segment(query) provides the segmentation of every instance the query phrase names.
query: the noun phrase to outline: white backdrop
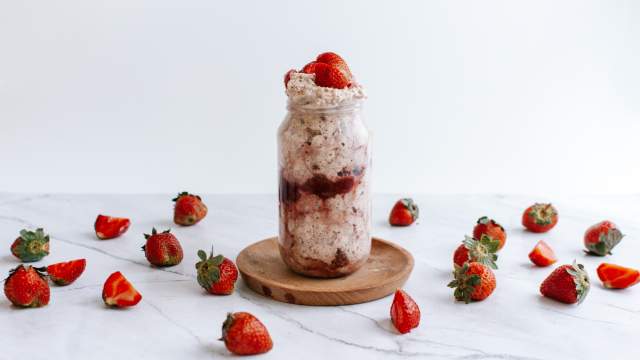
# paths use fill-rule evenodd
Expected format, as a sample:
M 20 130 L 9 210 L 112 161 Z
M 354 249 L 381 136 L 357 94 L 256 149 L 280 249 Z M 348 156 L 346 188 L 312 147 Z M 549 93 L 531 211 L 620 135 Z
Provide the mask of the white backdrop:
M 0 1 L 0 191 L 125 192 L 276 192 L 275 131 L 285 112 L 282 76 L 287 69 L 301 66 L 320 52 L 331 50 L 343 55 L 370 95 L 364 111 L 374 135 L 374 191 L 402 193 L 620 193 L 640 191 L 640 2 L 628 1 L 258 1 L 166 0 L 51 1 Z

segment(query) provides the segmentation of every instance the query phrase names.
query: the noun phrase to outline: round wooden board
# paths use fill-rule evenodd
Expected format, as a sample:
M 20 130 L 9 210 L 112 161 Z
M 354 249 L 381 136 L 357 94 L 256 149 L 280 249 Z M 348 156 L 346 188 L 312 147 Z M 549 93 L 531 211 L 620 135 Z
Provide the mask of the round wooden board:
M 295 273 L 288 268 L 281 259 L 276 236 L 253 244 L 241 251 L 236 260 L 237 265 L 244 281 L 252 290 L 278 301 L 306 305 L 344 305 L 362 303 L 378 299 L 387 296 L 403 285 L 408 278 L 414 266 L 414 259 L 408 251 L 397 245 L 374 237 L 372 241 L 371 253 L 365 265 L 353 274 L 345 277 L 330 279 L 323 279 L 307 277 Z

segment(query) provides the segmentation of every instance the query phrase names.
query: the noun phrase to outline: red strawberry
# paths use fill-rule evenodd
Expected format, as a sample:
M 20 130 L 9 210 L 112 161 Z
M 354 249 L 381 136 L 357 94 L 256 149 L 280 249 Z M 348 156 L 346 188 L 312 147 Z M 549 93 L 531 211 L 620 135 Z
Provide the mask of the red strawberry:
M 226 348 L 231 352 L 238 355 L 251 355 L 265 353 L 272 349 L 273 343 L 268 331 L 264 325 L 252 314 L 245 312 L 238 312 L 234 313 L 228 313 L 227 317 L 222 326 L 222 336 L 220 340 L 224 341 Z
M 187 192 L 183 192 L 176 195 L 178 196 L 172 200 L 175 202 L 174 213 L 174 223 L 185 226 L 193 225 L 203 219 L 207 214 L 208 208 L 201 200 L 200 196 L 191 194 Z
M 351 82 L 339 69 L 333 66 L 327 64 L 321 63 L 316 63 L 314 66 L 315 80 L 315 84 L 322 87 L 326 87 L 339 89 L 343 89 L 349 86 Z
M 16 306 L 23 307 L 40 307 L 48 304 L 50 297 L 50 289 L 44 275 L 39 271 L 44 269 L 38 269 L 31 266 L 26 266 L 20 265 L 10 271 L 9 276 L 5 281 L 4 286 L 4 292 L 9 301 Z
M 499 241 L 493 239 L 486 235 L 482 235 L 481 239 L 479 240 L 466 236 L 461 245 L 455 250 L 453 260 L 455 265 L 462 266 L 466 262 L 478 262 L 497 270 L 497 266 L 495 262 L 498 258 L 496 253 L 499 246 Z
M 82 274 L 85 269 L 86 265 L 86 259 L 79 259 L 77 260 L 49 265 L 47 268 L 47 272 L 50 278 L 55 284 L 63 286 L 68 285 L 75 281 Z
M 296 73 L 297 71 L 293 69 L 291 69 L 285 73 L 284 79 L 285 89 L 286 89 L 290 80 L 291 76 L 292 73 Z
M 169 230 L 159 233 L 153 227 L 151 235 L 145 233 L 146 244 L 142 248 L 148 261 L 153 265 L 158 266 L 173 266 L 179 264 L 183 258 L 183 251 L 179 241 Z
M 539 233 L 543 233 L 552 229 L 558 223 L 558 211 L 550 204 L 536 203 L 525 210 L 522 217 L 522 223 L 525 228 L 532 232 Z
M 624 236 L 614 223 L 610 221 L 602 221 L 588 228 L 584 236 L 584 244 L 587 249 L 589 254 L 604 256 L 611 253 L 611 250 L 621 241 Z
M 529 254 L 529 259 L 536 265 L 540 267 L 545 267 L 555 263 L 557 259 L 554 252 L 548 244 L 542 240 L 540 240 Z
M 579 303 L 585 299 L 590 287 L 589 278 L 582 264 L 576 264 L 575 262 L 571 265 L 563 265 L 555 269 L 543 282 L 540 287 L 540 291 L 543 296 L 568 304 Z
M 402 290 L 398 289 L 395 294 L 390 312 L 391 319 L 393 324 L 400 333 L 403 334 L 410 332 L 412 328 L 416 328 L 419 326 L 420 318 L 420 311 L 418 306 L 412 298 L 407 293 Z
M 98 215 L 94 225 L 95 232 L 97 237 L 102 240 L 115 238 L 125 233 L 128 229 L 130 225 L 130 220 L 126 218 L 113 217 L 104 215 Z
M 411 225 L 414 221 L 418 219 L 419 215 L 419 209 L 417 205 L 411 198 L 405 198 L 397 201 L 391 211 L 389 217 L 389 223 L 394 226 L 406 226 Z
M 598 266 L 597 271 L 598 276 L 603 283 L 604 287 L 611 289 L 623 289 L 634 285 L 640 282 L 640 273 L 638 270 L 608 263 L 603 263 Z
M 495 276 L 491 269 L 483 264 L 475 262 L 467 262 L 462 266 L 454 265 L 454 280 L 449 283 L 448 286 L 455 289 L 454 296 L 457 300 L 467 303 L 471 301 L 481 301 L 487 298 L 494 290 L 496 286 L 496 281 Z
M 104 303 L 108 306 L 120 308 L 134 306 L 142 299 L 141 295 L 123 275 L 118 271 L 111 274 L 106 281 L 103 288 L 102 296 Z
M 498 250 L 502 249 L 506 241 L 506 233 L 503 227 L 492 219 L 485 216 L 479 218 L 473 230 L 473 238 L 477 239 L 481 239 L 483 234 L 491 238 L 499 241 Z
M 350 70 L 346 62 L 343 58 L 336 54 L 332 52 L 326 52 L 319 55 L 316 60 L 319 63 L 324 63 L 335 67 L 340 70 L 343 75 L 351 82 L 352 75 Z
M 309 74 L 315 74 L 316 66 L 319 63 L 315 61 L 312 61 L 304 66 L 301 71 L 302 73 Z
M 213 256 L 212 250 L 208 258 L 203 250 L 199 250 L 198 255 L 201 260 L 196 264 L 197 274 L 197 280 L 200 285 L 211 294 L 222 295 L 227 295 L 233 292 L 235 283 L 238 277 L 238 271 L 234 263 L 222 255 Z
M 20 259 L 23 262 L 33 262 L 38 261 L 49 254 L 49 235 L 45 234 L 42 228 L 39 228 L 34 231 L 21 230 L 20 235 L 13 243 L 10 249 L 13 255 Z

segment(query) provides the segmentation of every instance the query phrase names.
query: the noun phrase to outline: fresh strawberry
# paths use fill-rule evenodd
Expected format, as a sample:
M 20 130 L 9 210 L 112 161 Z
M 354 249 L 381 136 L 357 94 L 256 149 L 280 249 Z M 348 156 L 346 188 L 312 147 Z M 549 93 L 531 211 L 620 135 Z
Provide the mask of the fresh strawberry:
M 405 198 L 397 201 L 391 211 L 389 217 L 389 223 L 394 226 L 407 226 L 411 224 L 418 219 L 419 215 L 419 209 L 417 205 L 411 198 Z
M 614 223 L 610 221 L 602 221 L 588 228 L 584 235 L 584 244 L 589 254 L 600 256 L 604 256 L 611 253 L 611 250 L 621 241 L 624 236 Z
M 403 334 L 410 332 L 412 328 L 416 328 L 419 326 L 420 318 L 420 311 L 418 306 L 412 298 L 407 293 L 402 290 L 398 289 L 395 294 L 390 311 L 391 320 L 393 324 L 400 333 Z
M 455 299 L 467 303 L 471 301 L 481 301 L 487 298 L 494 290 L 496 286 L 496 281 L 495 276 L 491 269 L 483 264 L 476 262 L 468 262 L 460 266 L 454 264 L 454 280 L 449 283 L 448 286 L 455 289 L 454 294 Z
M 213 256 L 213 250 L 210 254 L 208 258 L 204 250 L 199 250 L 198 255 L 201 260 L 196 264 L 197 274 L 197 280 L 200 285 L 211 294 L 222 295 L 227 295 L 233 292 L 235 283 L 238 277 L 238 271 L 234 263 L 222 255 Z
M 4 286 L 4 292 L 9 301 L 16 306 L 23 307 L 41 307 L 49 304 L 50 294 L 50 289 L 45 277 L 40 271 L 44 269 L 35 268 L 31 266 L 26 266 L 20 265 L 10 271 L 9 276 L 5 281 Z
M 316 63 L 314 66 L 315 80 L 315 84 L 322 87 L 326 87 L 339 89 L 343 89 L 349 86 L 351 82 L 339 69 L 333 66 L 327 64 L 321 63 Z
M 575 262 L 571 265 L 563 265 L 555 269 L 543 282 L 540 287 L 540 291 L 543 296 L 568 304 L 579 303 L 585 299 L 590 288 L 589 277 L 582 264 L 577 264 Z
M 623 289 L 634 285 L 640 282 L 640 273 L 638 270 L 608 263 L 603 263 L 598 266 L 597 271 L 598 276 L 603 283 L 604 287 L 611 289 Z
M 319 55 L 316 60 L 319 63 L 324 63 L 335 67 L 340 70 L 343 75 L 344 75 L 350 82 L 352 78 L 352 74 L 346 62 L 343 58 L 336 54 L 332 52 L 326 52 Z
M 120 308 L 134 306 L 139 303 L 142 298 L 141 294 L 137 291 L 127 279 L 118 271 L 111 274 L 107 279 L 104 285 L 102 295 L 103 300 L 106 305 L 112 307 L 118 307 Z
M 284 80 L 285 89 L 286 89 L 290 80 L 291 76 L 292 73 L 296 73 L 297 71 L 293 69 L 291 69 L 285 73 Z
M 502 249 L 505 244 L 506 240 L 506 233 L 504 229 L 500 224 L 489 218 L 484 216 L 479 218 L 473 230 L 473 238 L 477 239 L 481 239 L 483 235 L 485 235 L 491 238 L 499 241 L 498 250 Z
M 33 262 L 41 260 L 44 257 L 49 254 L 49 235 L 45 234 L 42 228 L 39 228 L 35 231 L 21 230 L 20 235 L 13 243 L 10 248 L 13 255 L 20 259 L 23 262 Z
M 453 260 L 455 265 L 462 266 L 466 262 L 479 262 L 493 269 L 497 269 L 496 261 L 498 257 L 496 253 L 499 247 L 499 241 L 486 235 L 482 235 L 479 241 L 466 235 L 461 245 L 455 250 Z
M 208 210 L 206 205 L 201 200 L 200 196 L 191 194 L 187 192 L 181 192 L 172 200 L 175 202 L 174 213 L 174 223 L 185 226 L 194 225 L 206 216 Z
M 529 259 L 536 265 L 540 267 L 545 267 L 555 263 L 557 259 L 553 250 L 547 243 L 542 240 L 540 240 L 529 254 Z
M 304 66 L 301 71 L 302 73 L 309 74 L 315 74 L 316 66 L 319 63 L 315 61 L 312 61 Z
M 58 263 L 47 266 L 47 272 L 50 278 L 55 284 L 63 286 L 68 285 L 75 281 L 82 274 L 85 269 L 86 265 L 86 259 L 79 259 L 77 260 L 73 260 L 68 262 Z
M 543 233 L 552 229 L 558 223 L 558 211 L 550 204 L 536 203 L 525 210 L 522 217 L 522 223 L 525 228 L 532 232 L 539 233 Z
M 151 234 L 144 234 L 147 243 L 142 248 L 149 263 L 156 266 L 173 266 L 179 264 L 183 258 L 183 250 L 180 243 L 176 237 L 168 230 L 158 233 L 154 227 Z
M 125 233 L 128 229 L 130 225 L 130 220 L 126 218 L 113 217 L 99 214 L 97 217 L 94 226 L 95 232 L 97 237 L 102 240 L 115 238 Z
M 235 313 L 228 313 L 227 317 L 222 326 L 222 336 L 220 340 L 224 341 L 226 348 L 232 353 L 239 355 L 252 355 L 265 353 L 271 350 L 273 346 L 273 342 L 267 329 L 256 317 L 249 313 L 245 312 L 237 312 Z

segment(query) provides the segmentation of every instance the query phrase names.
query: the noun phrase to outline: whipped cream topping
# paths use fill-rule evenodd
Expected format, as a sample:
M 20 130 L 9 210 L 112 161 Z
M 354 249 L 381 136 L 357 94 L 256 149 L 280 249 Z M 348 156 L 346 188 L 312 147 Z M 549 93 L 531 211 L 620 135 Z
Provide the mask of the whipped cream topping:
M 290 102 L 296 105 L 300 105 L 314 107 L 333 107 L 347 104 L 357 100 L 361 100 L 366 99 L 366 95 L 362 86 L 354 81 L 351 86 L 343 89 L 339 89 L 319 86 L 315 84 L 315 74 L 296 73 L 292 73 L 286 89 L 286 93 L 289 98 Z

